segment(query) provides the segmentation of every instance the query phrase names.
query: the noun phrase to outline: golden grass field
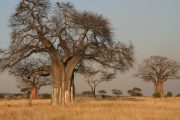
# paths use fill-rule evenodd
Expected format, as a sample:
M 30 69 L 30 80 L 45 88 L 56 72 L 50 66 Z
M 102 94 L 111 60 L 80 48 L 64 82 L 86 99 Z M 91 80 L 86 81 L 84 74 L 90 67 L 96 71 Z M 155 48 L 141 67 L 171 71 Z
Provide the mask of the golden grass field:
M 180 120 L 180 98 L 155 98 L 145 97 L 135 98 L 131 98 L 126 98 L 112 99 L 107 100 L 101 99 L 96 100 L 94 99 L 76 98 L 75 102 L 67 105 L 65 106 L 51 106 L 50 104 L 50 100 L 34 100 L 31 105 L 27 104 L 30 102 L 27 100 L 8 100 L 0 101 L 0 120 Z

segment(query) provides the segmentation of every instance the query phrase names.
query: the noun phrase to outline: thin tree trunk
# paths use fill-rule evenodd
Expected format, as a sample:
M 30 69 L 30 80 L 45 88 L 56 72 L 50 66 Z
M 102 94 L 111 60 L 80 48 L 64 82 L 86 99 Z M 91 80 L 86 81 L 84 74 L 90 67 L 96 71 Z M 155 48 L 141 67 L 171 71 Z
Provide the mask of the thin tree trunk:
M 96 98 L 96 88 L 94 87 L 92 91 L 93 93 L 93 97 Z

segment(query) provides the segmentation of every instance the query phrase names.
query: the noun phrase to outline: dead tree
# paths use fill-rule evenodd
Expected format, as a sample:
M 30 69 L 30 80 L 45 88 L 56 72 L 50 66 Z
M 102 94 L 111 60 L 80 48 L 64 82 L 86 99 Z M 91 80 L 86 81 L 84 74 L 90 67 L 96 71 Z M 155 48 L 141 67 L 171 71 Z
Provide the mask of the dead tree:
M 58 104 L 65 104 L 73 100 L 73 83 L 72 76 L 73 76 L 75 67 L 83 60 L 92 60 L 97 62 L 105 66 L 122 71 L 124 71 L 132 67 L 134 60 L 133 56 L 134 52 L 134 48 L 132 44 L 128 45 L 118 42 L 118 43 L 112 40 L 112 32 L 109 21 L 101 15 L 96 14 L 89 12 L 80 12 L 75 9 L 72 4 L 68 3 L 57 3 L 55 7 L 51 7 L 49 0 L 21 0 L 13 14 L 10 19 L 10 26 L 12 29 L 11 37 L 12 35 L 11 43 L 6 55 L 1 60 L 1 69 L 7 68 L 12 66 L 16 64 L 20 61 L 29 57 L 33 57 L 35 53 L 36 54 L 44 54 L 47 56 L 43 59 L 50 59 L 51 63 L 48 67 L 50 67 L 50 73 L 52 80 L 52 101 L 53 105 Z M 52 8 L 56 8 L 53 11 Z
M 145 59 L 143 64 L 139 66 L 138 72 L 137 72 L 136 76 L 142 78 L 143 80 L 153 82 L 155 89 L 155 93 L 159 93 L 162 98 L 164 96 L 163 85 L 164 87 L 164 82 L 168 80 L 169 79 L 179 79 L 180 77 L 178 74 L 178 72 L 180 69 L 180 64 L 173 60 L 168 59 L 167 57 L 157 56 L 152 56 L 147 59 Z

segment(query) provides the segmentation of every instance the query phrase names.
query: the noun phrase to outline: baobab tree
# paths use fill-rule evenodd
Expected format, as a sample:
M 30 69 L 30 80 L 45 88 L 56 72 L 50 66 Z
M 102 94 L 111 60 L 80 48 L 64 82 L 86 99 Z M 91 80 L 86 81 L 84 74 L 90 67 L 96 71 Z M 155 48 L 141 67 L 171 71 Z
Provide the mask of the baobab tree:
M 26 59 L 29 57 L 35 57 L 35 54 L 42 55 L 40 54 L 44 54 L 47 56 L 43 59 L 50 59 L 50 64 L 45 67 L 50 68 L 50 73 L 52 80 L 52 104 L 65 104 L 73 100 L 74 91 L 73 80 L 74 70 L 78 64 L 79 64 L 84 60 L 90 60 L 95 61 L 103 65 L 120 71 L 124 71 L 132 67 L 134 60 L 133 53 L 134 55 L 134 48 L 132 44 L 127 45 L 120 42 L 115 42 L 112 38 L 112 32 L 109 21 L 101 15 L 96 14 L 91 12 L 80 12 L 76 10 L 72 4 L 63 2 L 59 4 L 59 2 L 52 8 L 49 0 L 21 0 L 13 14 L 10 19 L 10 26 L 12 30 L 11 37 L 11 43 L 6 55 L 1 59 L 1 69 L 9 68 L 21 61 L 21 60 Z M 46 66 L 42 66 L 43 68 Z
M 137 72 L 136 76 L 141 78 L 146 81 L 149 81 L 153 83 L 155 88 L 155 93 L 159 93 L 162 98 L 164 95 L 163 87 L 165 82 L 170 79 L 179 79 L 180 77 L 178 73 L 178 72 L 180 69 L 180 64 L 173 60 L 168 59 L 170 58 L 159 56 L 152 56 L 147 59 L 145 59 L 143 64 L 139 66 L 138 72 Z
M 43 60 L 38 59 L 36 60 L 34 60 L 22 61 L 17 64 L 10 69 L 10 74 L 11 74 L 16 77 L 18 84 L 18 88 L 23 92 L 27 93 L 29 98 L 32 99 L 37 99 L 40 87 L 48 85 L 52 84 L 51 83 L 51 79 L 49 75 L 49 69 L 39 69 L 38 70 L 39 66 L 44 66 L 48 63 L 41 61 Z

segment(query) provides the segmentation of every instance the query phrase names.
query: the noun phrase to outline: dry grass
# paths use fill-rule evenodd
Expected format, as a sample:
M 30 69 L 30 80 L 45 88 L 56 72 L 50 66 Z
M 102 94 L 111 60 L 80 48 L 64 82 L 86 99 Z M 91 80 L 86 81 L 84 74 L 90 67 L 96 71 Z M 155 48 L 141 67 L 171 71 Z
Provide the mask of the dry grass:
M 87 99 L 77 98 L 75 102 L 70 104 L 66 106 L 51 106 L 50 104 L 50 100 L 37 100 L 33 101 L 32 105 L 28 105 L 29 101 L 25 100 L 0 101 L 0 120 L 180 120 L 180 98 L 165 98 L 161 99 L 149 98 L 141 97 L 143 98 L 122 98 L 115 100 L 99 100 Z

